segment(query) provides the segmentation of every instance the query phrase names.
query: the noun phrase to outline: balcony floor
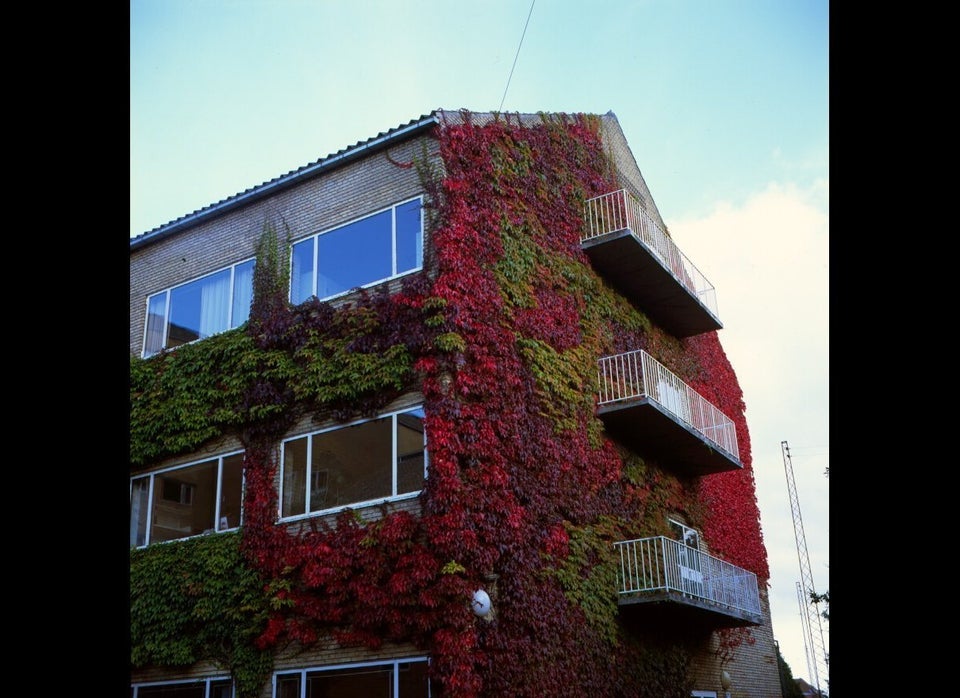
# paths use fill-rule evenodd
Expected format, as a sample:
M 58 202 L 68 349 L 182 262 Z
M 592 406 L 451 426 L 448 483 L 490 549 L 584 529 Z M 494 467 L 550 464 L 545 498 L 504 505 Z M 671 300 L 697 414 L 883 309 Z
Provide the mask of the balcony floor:
M 661 623 L 670 625 L 683 624 L 699 625 L 718 628 L 762 625 L 763 619 L 760 614 L 732 608 L 701 599 L 684 595 L 678 592 L 658 591 L 619 595 L 619 601 L 621 614 L 652 623 Z
M 681 338 L 721 329 L 722 325 L 703 304 L 668 271 L 654 254 L 627 228 L 583 241 L 582 247 L 596 270 L 657 323 L 677 337 Z
M 598 409 L 598 414 L 612 437 L 640 455 L 660 459 L 666 467 L 675 467 L 691 475 L 704 475 L 741 469 L 742 465 L 738 459 L 722 451 L 691 427 L 683 423 L 657 403 L 645 397 L 601 405 Z

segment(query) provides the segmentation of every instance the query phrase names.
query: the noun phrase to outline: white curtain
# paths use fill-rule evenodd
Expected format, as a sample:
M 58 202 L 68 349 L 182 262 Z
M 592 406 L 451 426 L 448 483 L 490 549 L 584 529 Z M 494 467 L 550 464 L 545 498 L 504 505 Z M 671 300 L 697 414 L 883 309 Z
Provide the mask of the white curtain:
M 202 281 L 199 336 L 205 338 L 228 329 L 229 310 L 231 298 L 230 289 L 230 271 L 226 270 Z

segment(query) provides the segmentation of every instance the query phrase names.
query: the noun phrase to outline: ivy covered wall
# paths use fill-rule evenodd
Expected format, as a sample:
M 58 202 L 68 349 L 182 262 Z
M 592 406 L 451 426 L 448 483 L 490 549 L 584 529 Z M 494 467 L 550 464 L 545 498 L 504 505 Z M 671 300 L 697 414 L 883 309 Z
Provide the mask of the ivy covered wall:
M 215 536 L 131 551 L 132 665 L 185 665 L 199 658 L 213 658 L 234 672 L 241 696 L 256 696 L 270 674 L 269 651 L 289 639 L 308 645 L 328 633 L 344 644 L 377 648 L 385 641 L 411 642 L 430 655 L 433 676 L 452 696 L 633 696 L 689 696 L 688 662 L 702 640 L 624 627 L 617 610 L 613 541 L 667 533 L 666 516 L 681 516 L 701 530 L 712 552 L 756 573 L 762 586 L 769 575 L 760 530 L 741 389 L 714 332 L 681 341 L 667 334 L 600 280 L 579 247 L 585 200 L 619 187 L 604 153 L 598 116 L 545 115 L 534 125 L 504 116 L 479 125 L 465 112 L 435 132 L 443 177 L 425 159 L 417 163 L 432 213 L 431 248 L 424 270 L 393 293 L 360 293 L 355 302 L 335 310 L 315 300 L 293 308 L 286 303 L 286 245 L 267 228 L 257 258 L 251 319 L 245 327 L 145 360 L 131 358 L 131 462 L 138 469 L 197 448 L 225 434 L 237 434 L 245 448 L 244 526 L 229 552 L 194 554 L 231 537 Z M 431 465 L 418 516 L 386 509 L 373 521 L 349 511 L 295 534 L 276 525 L 277 444 L 301 416 L 343 420 L 373 414 L 396 397 L 416 389 L 423 393 Z M 679 478 L 659 463 L 621 450 L 606 438 L 595 413 L 597 358 L 631 349 L 645 349 L 735 421 L 744 470 L 701 478 Z M 235 640 L 231 653 L 217 655 L 202 638 L 174 641 L 168 627 L 192 628 L 219 589 L 222 632 Z M 490 589 L 495 610 L 492 620 L 478 620 L 469 609 L 472 591 Z M 198 597 L 181 575 L 187 565 L 206 565 L 207 580 Z M 749 632 L 722 633 L 727 648 L 749 640 Z

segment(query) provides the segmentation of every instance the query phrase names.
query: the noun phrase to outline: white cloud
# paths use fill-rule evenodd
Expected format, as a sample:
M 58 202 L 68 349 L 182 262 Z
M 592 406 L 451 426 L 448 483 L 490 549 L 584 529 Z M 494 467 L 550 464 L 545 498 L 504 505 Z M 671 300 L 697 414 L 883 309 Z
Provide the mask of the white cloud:
M 673 240 L 716 288 L 719 317 L 724 326 L 718 335 L 743 389 L 763 531 L 771 572 L 770 587 L 774 634 L 795 676 L 809 676 L 796 585 L 801 578 L 798 551 L 781 441 L 788 443 L 807 554 L 816 590 L 822 593 L 829 588 L 828 512 L 828 478 L 823 474 L 829 463 L 828 345 L 829 329 L 828 180 L 818 180 L 807 186 L 773 183 L 741 203 L 717 202 L 708 216 L 667 220 Z M 829 652 L 828 624 L 822 624 Z

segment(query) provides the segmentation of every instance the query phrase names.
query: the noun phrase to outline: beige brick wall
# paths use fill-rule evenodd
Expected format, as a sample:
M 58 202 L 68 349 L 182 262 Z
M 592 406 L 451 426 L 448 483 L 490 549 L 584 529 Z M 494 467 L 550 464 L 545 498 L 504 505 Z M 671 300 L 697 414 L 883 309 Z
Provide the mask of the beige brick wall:
M 717 634 L 713 633 L 707 646 L 696 653 L 691 663 L 689 675 L 693 681 L 693 690 L 716 691 L 719 698 L 723 698 L 724 692 L 720 682 L 721 671 L 726 670 L 731 678 L 730 698 L 782 698 L 769 605 L 767 589 L 760 589 L 760 601 L 764 624 L 751 628 L 751 637 L 755 640 L 753 645 L 742 645 L 735 654 L 733 659 L 722 666 L 716 655 L 718 644 Z
M 190 666 L 175 669 L 154 666 L 137 669 L 131 669 L 130 678 L 131 684 L 173 681 L 187 679 L 216 678 L 229 678 L 229 672 L 217 667 L 212 662 L 202 661 Z

